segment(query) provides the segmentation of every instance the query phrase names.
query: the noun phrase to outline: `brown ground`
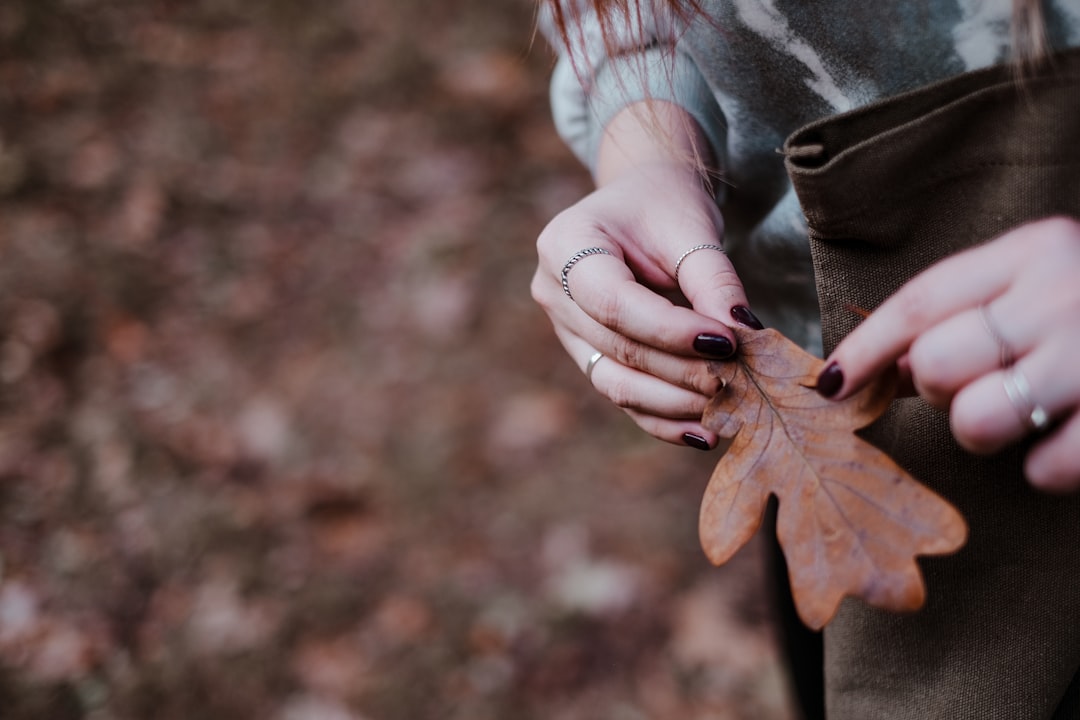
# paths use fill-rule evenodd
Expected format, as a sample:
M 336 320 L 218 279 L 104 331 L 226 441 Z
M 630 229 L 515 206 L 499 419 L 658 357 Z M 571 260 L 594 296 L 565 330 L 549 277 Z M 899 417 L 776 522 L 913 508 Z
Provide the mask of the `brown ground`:
M 587 178 L 552 133 L 546 107 L 547 48 L 532 38 L 528 0 L 319 0 L 4 0 L 0 5 L 0 714 L 3 718 L 374 720 L 589 720 L 790 718 L 767 620 L 756 545 L 720 571 L 707 566 L 696 540 L 697 504 L 715 457 L 654 442 L 590 391 L 528 296 L 536 234 L 548 218 L 588 188 Z

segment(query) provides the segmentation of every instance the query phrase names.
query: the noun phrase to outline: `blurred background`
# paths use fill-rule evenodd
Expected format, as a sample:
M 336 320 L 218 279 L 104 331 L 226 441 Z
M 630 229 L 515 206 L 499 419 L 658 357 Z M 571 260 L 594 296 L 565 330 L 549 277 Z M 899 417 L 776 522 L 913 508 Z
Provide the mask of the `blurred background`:
M 535 30 L 531 0 L 4 0 L 0 5 L 0 716 L 7 719 L 272 718 L 283 720 L 595 720 L 791 718 L 762 585 L 761 546 L 755 541 L 723 569 L 710 568 L 697 543 L 697 505 L 716 456 L 652 441 L 589 389 L 528 294 L 537 234 L 549 218 L 588 190 L 590 180 L 552 132 L 545 93 L 552 55 Z

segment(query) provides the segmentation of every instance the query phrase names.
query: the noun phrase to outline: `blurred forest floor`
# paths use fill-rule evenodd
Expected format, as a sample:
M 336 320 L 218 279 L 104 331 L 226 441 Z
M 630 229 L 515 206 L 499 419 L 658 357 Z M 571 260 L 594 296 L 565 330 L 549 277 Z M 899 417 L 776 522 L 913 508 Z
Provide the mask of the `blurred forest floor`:
M 0 716 L 14 719 L 557 720 L 791 718 L 771 632 L 756 542 L 723 569 L 707 566 L 696 536 L 698 502 L 716 457 L 652 441 L 591 391 L 528 296 L 536 235 L 550 217 L 589 189 L 588 178 L 553 134 L 545 98 L 551 53 L 534 33 L 528 0 L 318 0 L 5 0 L 0 6 Z

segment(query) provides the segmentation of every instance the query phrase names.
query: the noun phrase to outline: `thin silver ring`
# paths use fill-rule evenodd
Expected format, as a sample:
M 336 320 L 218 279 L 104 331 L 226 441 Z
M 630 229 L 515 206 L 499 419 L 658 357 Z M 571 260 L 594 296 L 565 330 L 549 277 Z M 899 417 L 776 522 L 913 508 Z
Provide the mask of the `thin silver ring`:
M 1030 383 L 1018 367 L 1013 366 L 1003 375 L 1003 388 L 1008 399 L 1025 425 L 1031 430 L 1036 431 L 1044 430 L 1049 423 L 1049 416 L 1046 410 L 1032 399 Z
M 568 282 L 568 273 L 575 264 L 586 257 L 596 254 L 612 255 L 612 253 L 606 249 L 599 247 L 591 247 L 579 251 L 570 258 L 562 268 L 561 277 L 561 281 L 564 292 L 572 301 L 573 296 L 570 290 Z
M 605 357 L 603 353 L 596 351 L 590 357 L 585 367 L 585 375 L 589 383 L 592 384 L 592 375 L 595 365 L 604 357 Z
M 978 306 L 978 311 L 979 317 L 984 328 L 997 345 L 999 349 L 999 357 L 1000 367 L 1003 369 L 1011 367 L 1015 361 L 1015 352 L 1010 343 L 1004 338 L 997 325 L 993 320 L 989 313 L 987 305 L 983 304 Z
M 714 244 L 701 244 L 690 248 L 683 253 L 678 259 L 674 267 L 674 278 L 677 282 L 681 265 L 686 258 L 693 253 L 700 250 L 711 249 L 723 253 L 724 251 L 722 246 Z

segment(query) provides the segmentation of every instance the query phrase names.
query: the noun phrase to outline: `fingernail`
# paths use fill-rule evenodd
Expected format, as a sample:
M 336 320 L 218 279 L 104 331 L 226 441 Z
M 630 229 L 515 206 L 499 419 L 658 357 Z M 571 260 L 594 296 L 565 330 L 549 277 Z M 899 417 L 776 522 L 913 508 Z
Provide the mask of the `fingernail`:
M 711 449 L 709 444 L 705 438 L 699 435 L 688 432 L 683 434 L 682 438 L 685 444 L 693 448 L 704 451 L 707 451 Z
M 708 357 L 722 360 L 730 358 L 734 354 L 735 350 L 733 343 L 727 338 L 723 336 L 703 333 L 697 336 L 693 342 L 693 349 L 700 354 Z
M 731 316 L 739 323 L 750 328 L 757 330 L 761 330 L 765 327 L 747 306 L 736 306 L 731 309 Z
M 818 377 L 816 387 L 817 392 L 824 397 L 829 398 L 833 397 L 840 389 L 843 384 L 844 379 L 842 371 L 836 362 L 832 362 L 824 368 Z

